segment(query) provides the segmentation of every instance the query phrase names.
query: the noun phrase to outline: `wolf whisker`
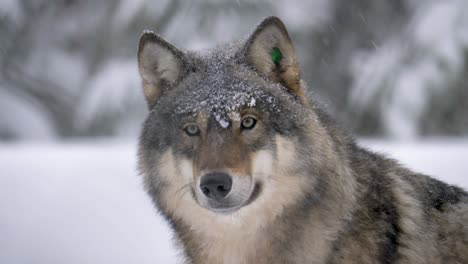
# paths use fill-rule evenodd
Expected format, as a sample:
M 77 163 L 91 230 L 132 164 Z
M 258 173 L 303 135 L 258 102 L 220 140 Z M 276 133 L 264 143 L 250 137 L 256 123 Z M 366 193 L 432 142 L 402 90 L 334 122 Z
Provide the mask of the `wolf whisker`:
M 177 210 L 181 201 L 184 197 L 190 190 L 191 183 L 189 183 L 184 185 L 175 192 L 174 193 L 176 199 L 177 199 L 175 203 L 175 210 Z

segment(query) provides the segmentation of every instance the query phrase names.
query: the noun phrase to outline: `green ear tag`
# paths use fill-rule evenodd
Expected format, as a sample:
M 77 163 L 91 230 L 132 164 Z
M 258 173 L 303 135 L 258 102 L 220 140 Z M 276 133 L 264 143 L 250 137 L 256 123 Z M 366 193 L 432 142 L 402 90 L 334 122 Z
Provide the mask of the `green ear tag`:
M 279 65 L 280 60 L 282 59 L 282 55 L 281 51 L 277 48 L 276 47 L 272 49 L 271 55 L 272 61 L 276 64 L 274 65 Z

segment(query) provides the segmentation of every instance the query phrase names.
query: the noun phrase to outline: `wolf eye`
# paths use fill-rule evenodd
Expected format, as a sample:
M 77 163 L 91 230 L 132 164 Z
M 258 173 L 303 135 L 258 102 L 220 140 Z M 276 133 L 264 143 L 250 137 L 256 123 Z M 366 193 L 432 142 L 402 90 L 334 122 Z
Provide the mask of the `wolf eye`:
M 185 131 L 187 135 L 191 136 L 195 136 L 199 135 L 199 128 L 198 126 L 193 124 L 191 124 L 187 125 L 184 129 L 184 131 Z
M 254 117 L 247 116 L 249 117 L 246 117 L 242 120 L 241 125 L 242 129 L 251 129 L 255 127 L 256 123 L 256 119 L 252 118 Z

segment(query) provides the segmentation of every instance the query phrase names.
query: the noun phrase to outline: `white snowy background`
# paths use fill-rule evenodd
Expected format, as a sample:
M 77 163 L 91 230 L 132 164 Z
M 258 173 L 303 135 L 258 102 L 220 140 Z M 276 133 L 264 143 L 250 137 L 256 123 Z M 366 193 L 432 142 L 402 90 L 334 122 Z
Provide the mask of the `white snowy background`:
M 468 189 L 468 15 L 468 0 L 397 0 L 393 1 L 353 0 L 232 1 L 132 0 L 79 1 L 75 0 L 0 0 L 0 263 L 16 264 L 109 263 L 176 263 L 177 257 L 168 226 L 156 212 L 143 190 L 136 168 L 136 140 L 146 109 L 137 72 L 135 52 L 139 36 L 144 29 L 153 29 L 180 48 L 203 49 L 247 35 L 264 16 L 273 15 L 281 17 L 290 31 L 303 72 L 303 76 L 314 93 L 337 119 L 359 137 L 362 144 L 398 159 L 410 168 Z

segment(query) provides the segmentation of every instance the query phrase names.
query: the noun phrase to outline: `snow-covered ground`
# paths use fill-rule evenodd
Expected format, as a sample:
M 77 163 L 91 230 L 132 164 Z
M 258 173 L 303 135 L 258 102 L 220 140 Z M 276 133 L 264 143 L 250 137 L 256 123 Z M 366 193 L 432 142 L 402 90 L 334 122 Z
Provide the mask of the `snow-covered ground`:
M 80 143 L 72 143 L 42 144 L 38 143 L 6 144 L 0 145 L 0 263 L 18 264 L 23 263 L 71 264 L 76 263 L 176 263 L 177 255 L 171 242 L 169 229 L 160 216 L 156 214 L 149 199 L 142 189 L 141 178 L 137 176 L 135 155 L 136 143 L 106 142 L 92 142 Z M 468 188 L 468 146 L 468 139 L 445 139 L 402 143 L 368 140 L 362 140 L 362 143 L 372 149 L 389 154 L 414 170 L 432 175 L 453 184 Z

